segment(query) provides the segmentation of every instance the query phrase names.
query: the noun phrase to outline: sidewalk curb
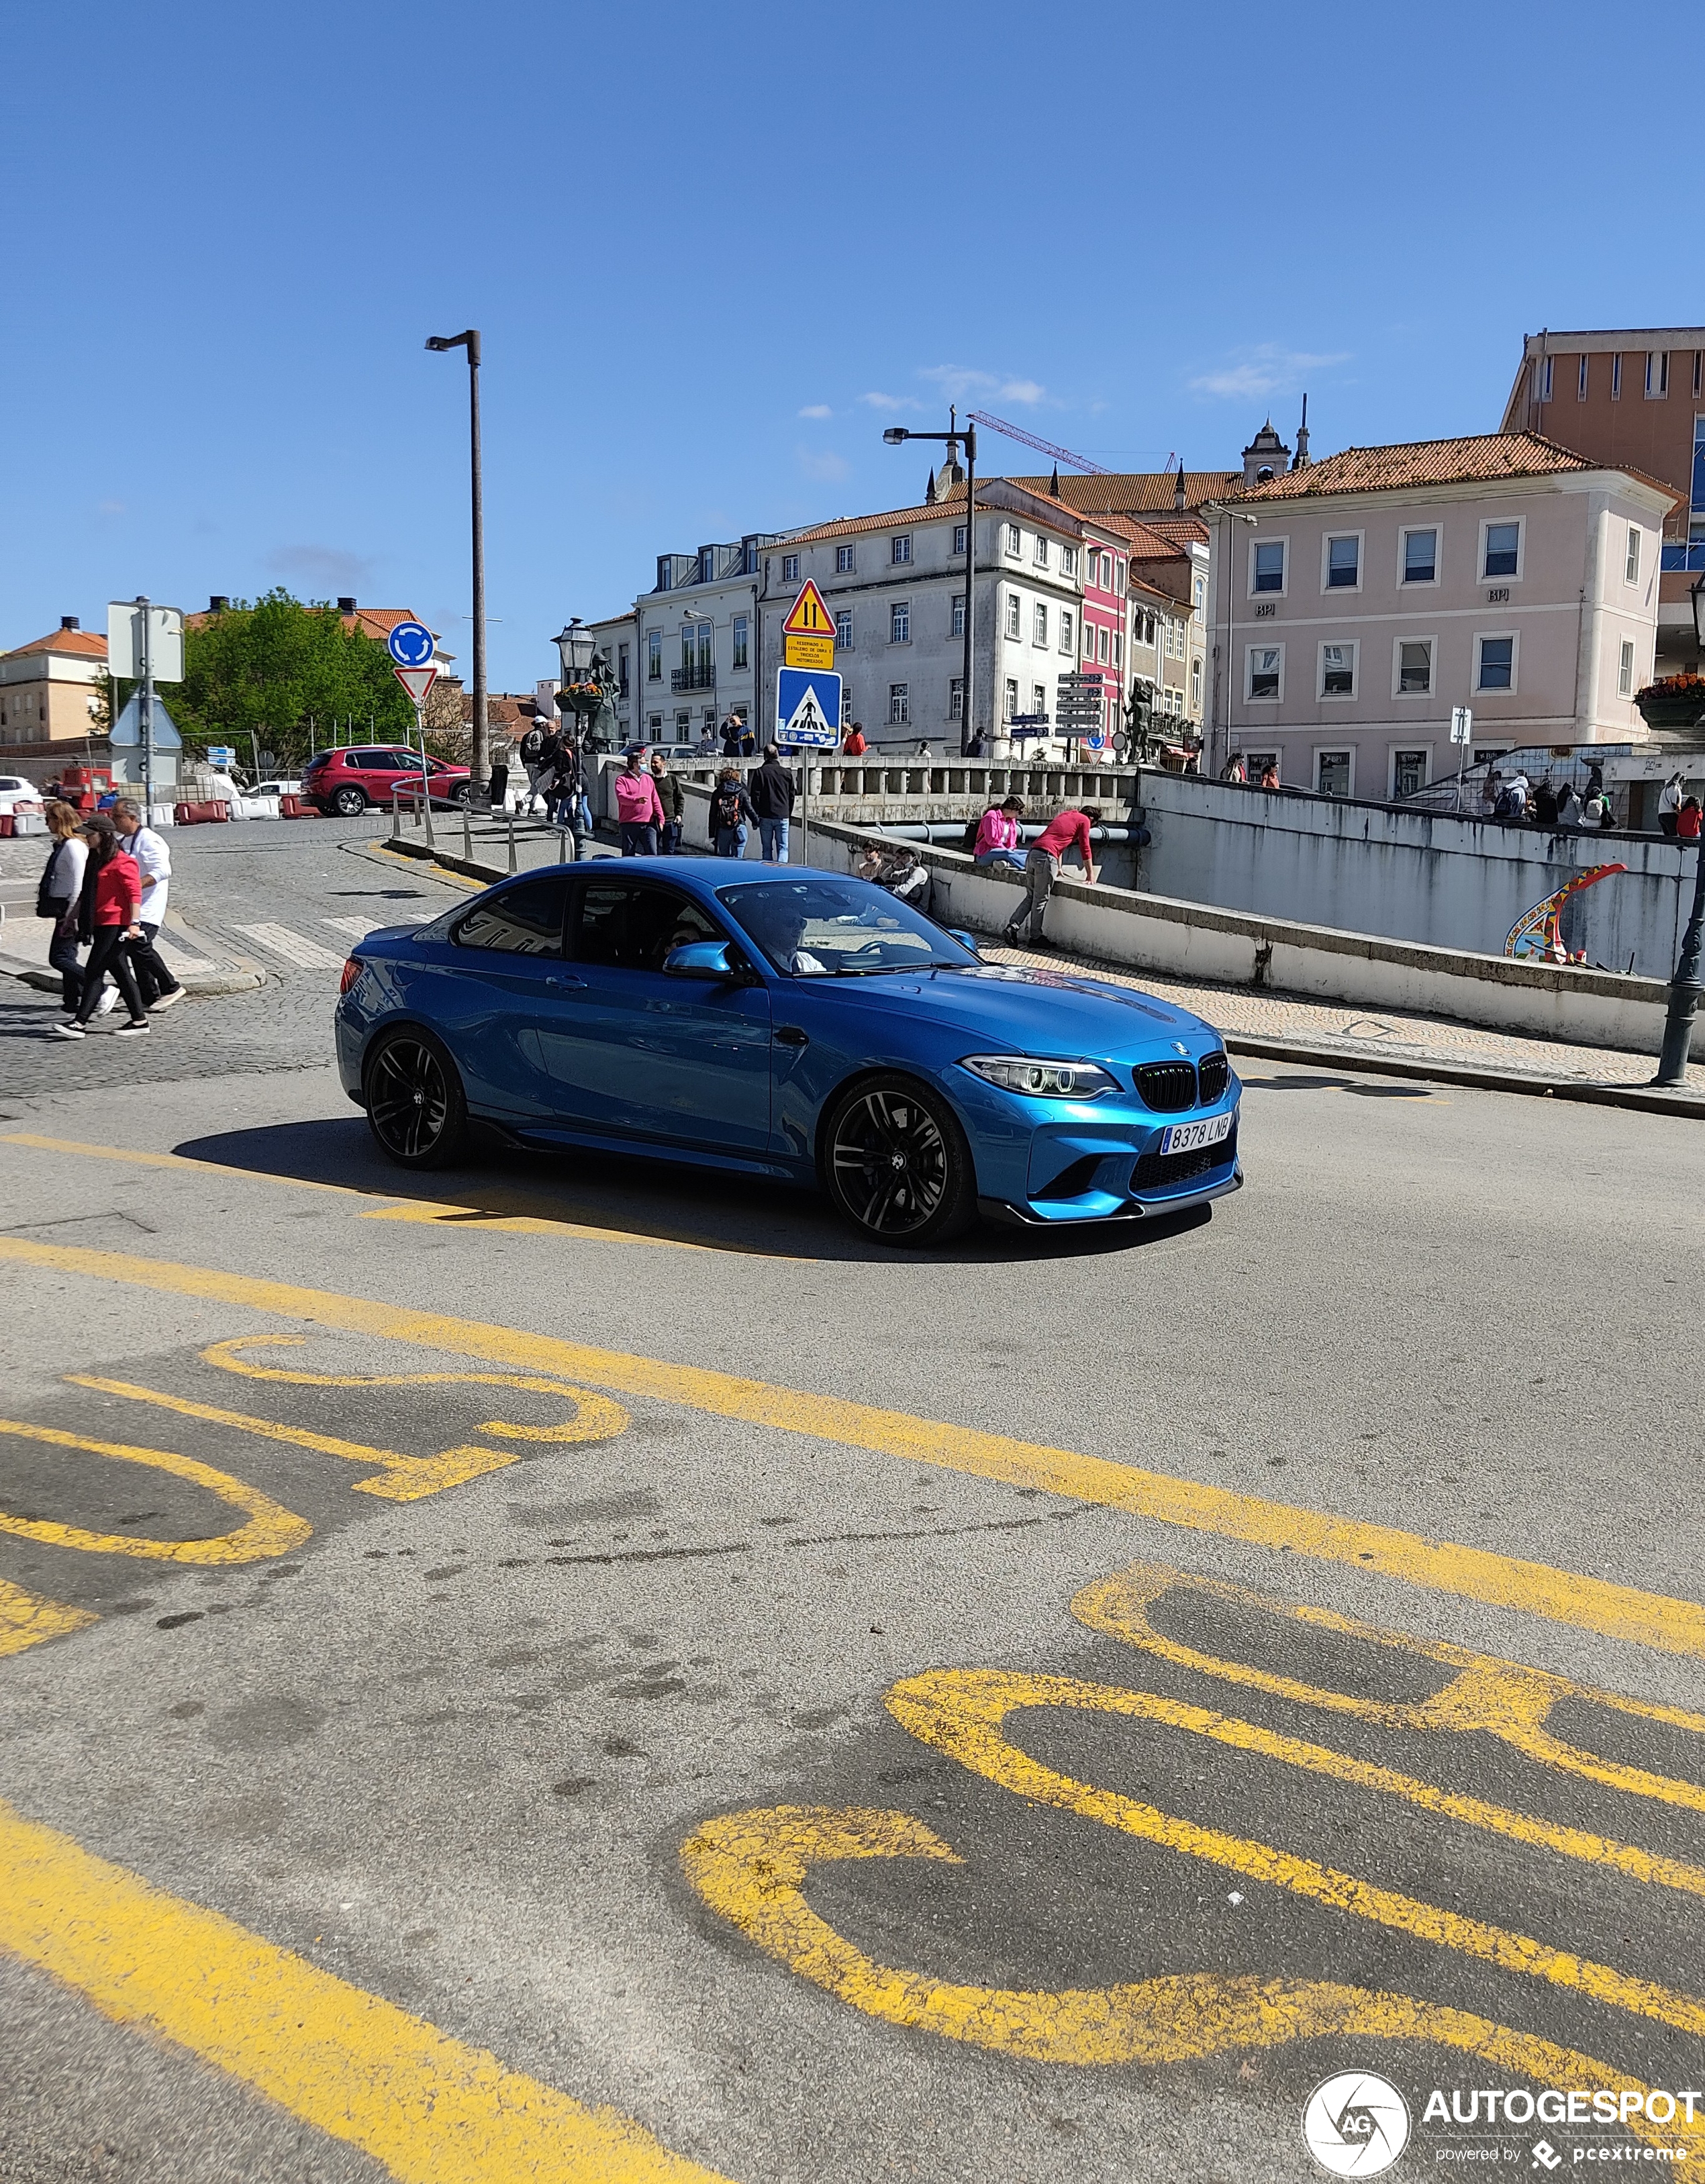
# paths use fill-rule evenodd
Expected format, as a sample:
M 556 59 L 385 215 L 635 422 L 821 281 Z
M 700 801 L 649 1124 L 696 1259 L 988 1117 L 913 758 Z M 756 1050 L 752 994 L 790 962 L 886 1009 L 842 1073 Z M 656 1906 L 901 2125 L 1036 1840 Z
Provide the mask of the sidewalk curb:
M 177 975 L 187 994 L 192 998 L 214 998 L 255 990 L 268 983 L 265 973 L 252 965 L 203 973 L 183 971 Z M 0 955 L 0 972 L 39 991 L 56 994 L 63 989 L 59 973 L 47 971 L 19 959 Z
M 1347 1050 L 1329 1045 L 1227 1034 L 1223 1041 L 1229 1053 L 1256 1058 L 1349 1070 L 1362 1073 L 1448 1084 L 1474 1089 L 1705 1119 L 1705 1095 L 1669 1092 L 1647 1086 L 1620 1084 L 1479 1068 L 1465 1064 L 1374 1055 L 1364 1050 Z

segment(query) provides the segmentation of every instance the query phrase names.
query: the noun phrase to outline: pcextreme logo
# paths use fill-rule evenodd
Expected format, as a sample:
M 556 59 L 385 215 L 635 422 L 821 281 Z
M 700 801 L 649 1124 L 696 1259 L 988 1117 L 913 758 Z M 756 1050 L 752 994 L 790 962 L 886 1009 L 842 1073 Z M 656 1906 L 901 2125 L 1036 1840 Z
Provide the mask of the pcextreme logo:
M 1301 2134 L 1311 2154 L 1323 2170 L 1336 2176 L 1373 2177 L 1385 2171 L 1401 2157 L 1410 2138 L 1411 2118 L 1404 2097 L 1389 2081 L 1370 2071 L 1340 2072 L 1316 2088 L 1304 2108 Z

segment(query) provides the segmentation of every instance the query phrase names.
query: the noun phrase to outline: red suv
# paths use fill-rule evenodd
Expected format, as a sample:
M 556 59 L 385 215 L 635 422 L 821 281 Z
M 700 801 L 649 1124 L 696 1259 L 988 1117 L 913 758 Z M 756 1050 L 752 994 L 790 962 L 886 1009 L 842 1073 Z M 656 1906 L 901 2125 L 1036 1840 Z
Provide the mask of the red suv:
M 355 747 L 319 752 L 311 756 L 303 772 L 303 793 L 325 813 L 357 816 L 371 805 L 389 805 L 393 788 L 419 792 L 422 779 L 421 755 L 399 747 Z M 432 798 L 465 802 L 470 792 L 470 769 L 428 756 L 426 785 Z

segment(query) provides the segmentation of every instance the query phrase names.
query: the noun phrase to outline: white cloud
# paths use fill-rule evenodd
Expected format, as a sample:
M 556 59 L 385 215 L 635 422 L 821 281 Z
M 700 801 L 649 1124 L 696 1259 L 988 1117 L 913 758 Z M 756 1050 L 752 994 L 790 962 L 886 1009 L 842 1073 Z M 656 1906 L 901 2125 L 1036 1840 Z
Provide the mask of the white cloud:
M 809 477 L 823 482 L 840 482 L 850 475 L 850 465 L 840 456 L 830 451 L 813 451 L 798 445 L 795 450 L 796 458 L 804 474 Z
M 1275 393 L 1300 392 L 1305 375 L 1348 362 L 1350 353 L 1314 354 L 1288 351 L 1268 343 L 1245 351 L 1242 360 L 1189 382 L 1194 390 L 1225 398 L 1262 398 Z
M 1014 380 L 1003 382 L 998 390 L 1000 398 L 1033 407 L 1045 401 L 1045 391 L 1039 383 L 1028 380 Z
M 879 411 L 889 412 L 907 410 L 916 410 L 922 406 L 914 398 L 896 396 L 873 391 L 863 393 L 857 398 L 860 402 Z
M 831 417 L 833 413 L 829 405 L 823 404 L 816 404 L 800 408 L 797 414 L 801 419 L 822 420 Z
M 969 395 L 986 394 L 1026 406 L 1034 406 L 1047 400 L 1046 391 L 1040 383 L 1028 378 L 1006 377 L 968 367 L 946 365 L 919 369 L 918 376 L 934 384 L 949 400 L 958 404 Z

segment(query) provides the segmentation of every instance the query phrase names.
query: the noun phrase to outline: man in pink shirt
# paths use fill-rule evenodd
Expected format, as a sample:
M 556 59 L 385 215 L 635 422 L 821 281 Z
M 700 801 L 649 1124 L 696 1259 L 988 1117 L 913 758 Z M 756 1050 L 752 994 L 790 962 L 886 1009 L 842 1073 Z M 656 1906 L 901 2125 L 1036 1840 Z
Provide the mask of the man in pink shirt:
M 1095 877 L 1091 846 L 1091 828 L 1102 819 L 1099 807 L 1085 807 L 1080 810 L 1068 809 L 1056 815 L 1030 849 L 1025 861 L 1026 900 L 1019 913 L 1007 924 L 1005 935 L 1007 944 L 1016 946 L 1028 927 L 1033 944 L 1043 943 L 1043 913 L 1066 852 L 1075 845 L 1088 882 L 1093 885 Z
M 981 869 L 1000 864 L 1022 871 L 1025 861 L 1017 848 L 1024 806 L 1022 799 L 1012 795 L 999 806 L 991 806 L 984 812 L 976 834 L 973 852 L 975 864 Z

